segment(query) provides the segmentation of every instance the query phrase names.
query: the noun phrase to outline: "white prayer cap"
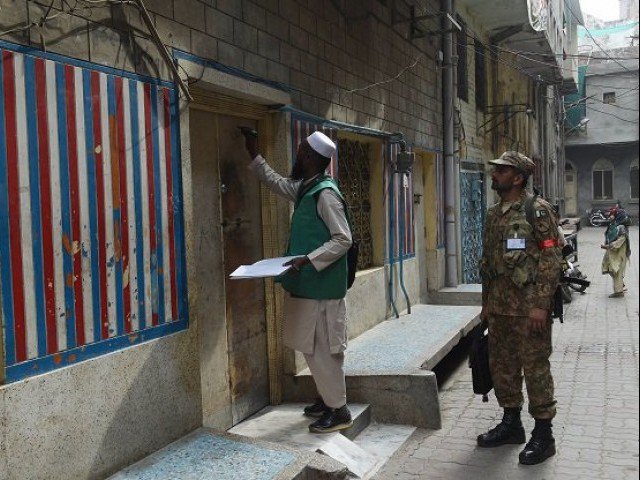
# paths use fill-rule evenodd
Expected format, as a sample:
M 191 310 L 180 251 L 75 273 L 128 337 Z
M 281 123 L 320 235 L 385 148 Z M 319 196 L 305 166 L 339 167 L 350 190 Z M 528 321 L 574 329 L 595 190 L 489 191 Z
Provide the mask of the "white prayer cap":
M 307 137 L 306 139 L 313 150 L 323 156 L 327 158 L 331 158 L 335 154 L 336 146 L 333 141 L 324 134 L 318 131 L 316 131 Z

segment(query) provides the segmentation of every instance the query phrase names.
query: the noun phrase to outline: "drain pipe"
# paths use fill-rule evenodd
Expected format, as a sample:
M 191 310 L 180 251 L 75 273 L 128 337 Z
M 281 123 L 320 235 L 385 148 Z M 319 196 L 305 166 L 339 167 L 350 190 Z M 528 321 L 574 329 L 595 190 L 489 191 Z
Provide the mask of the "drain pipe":
M 454 154 L 454 75 L 453 52 L 453 25 L 451 20 L 453 13 L 452 0 L 442 0 L 442 9 L 445 14 L 442 18 L 443 24 L 443 66 L 442 70 L 443 100 L 443 127 L 444 134 L 443 138 L 445 197 L 445 284 L 449 287 L 456 287 L 458 283 L 457 213 L 456 202 L 457 163 Z
M 395 222 L 394 213 L 394 209 L 390 207 L 389 212 L 389 282 L 388 286 L 389 290 L 389 299 L 394 314 L 396 318 L 399 318 L 399 314 L 394 299 L 393 279 L 394 273 L 394 226 Z M 394 173 L 391 165 L 389 165 L 390 170 L 388 190 L 388 197 L 389 201 L 393 199 L 394 191 Z
M 401 185 L 400 184 L 399 201 L 401 198 L 399 225 L 399 239 L 400 243 L 399 248 L 399 277 L 401 289 L 405 298 L 407 309 L 407 313 L 411 315 L 411 304 L 404 282 L 403 259 L 406 252 L 404 248 L 405 244 L 405 220 L 406 216 L 405 211 L 406 207 L 404 189 L 404 182 L 406 178 L 406 173 L 399 172 Z

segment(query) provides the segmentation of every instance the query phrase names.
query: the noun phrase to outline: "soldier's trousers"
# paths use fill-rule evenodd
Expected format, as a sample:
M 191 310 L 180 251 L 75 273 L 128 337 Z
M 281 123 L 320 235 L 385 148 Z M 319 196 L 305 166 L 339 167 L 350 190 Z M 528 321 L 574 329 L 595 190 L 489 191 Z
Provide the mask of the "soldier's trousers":
M 542 332 L 529 331 L 529 318 L 525 317 L 493 315 L 489 320 L 489 362 L 496 396 L 501 407 L 521 407 L 524 402 L 522 391 L 523 372 L 526 384 L 529 403 L 529 412 L 535 419 L 552 419 L 556 413 L 556 402 L 554 398 L 554 386 L 549 359 L 552 351 L 551 332 L 551 320 Z

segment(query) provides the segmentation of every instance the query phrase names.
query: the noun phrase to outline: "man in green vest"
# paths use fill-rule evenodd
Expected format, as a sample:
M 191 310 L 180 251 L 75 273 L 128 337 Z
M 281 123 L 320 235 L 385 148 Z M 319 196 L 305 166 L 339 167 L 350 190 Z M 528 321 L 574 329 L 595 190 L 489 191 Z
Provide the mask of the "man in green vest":
M 271 191 L 295 203 L 292 219 L 287 256 L 298 256 L 291 264 L 292 270 L 278 279 L 286 291 L 283 336 L 284 345 L 303 353 L 312 374 L 320 397 L 303 411 L 305 415 L 319 418 L 308 427 L 313 433 L 327 433 L 347 428 L 352 425 L 351 415 L 346 403 L 346 389 L 344 367 L 344 353 L 347 343 L 346 312 L 345 298 L 347 289 L 347 252 L 353 241 L 346 215 L 344 201 L 335 181 L 324 174 L 336 150 L 335 144 L 322 132 L 315 132 L 300 143 L 291 175 L 288 179 L 274 171 L 259 153 L 256 136 L 245 133 L 245 143 L 252 160 L 249 168 Z

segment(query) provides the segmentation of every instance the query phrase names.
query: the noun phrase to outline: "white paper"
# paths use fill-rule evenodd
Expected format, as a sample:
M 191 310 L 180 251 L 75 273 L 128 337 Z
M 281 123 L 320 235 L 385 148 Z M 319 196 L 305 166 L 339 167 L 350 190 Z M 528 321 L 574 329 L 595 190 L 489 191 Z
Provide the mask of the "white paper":
M 240 279 L 263 278 L 271 277 L 280 275 L 288 271 L 292 267 L 289 265 L 283 265 L 293 259 L 300 258 L 300 256 L 289 256 L 285 257 L 280 257 L 261 260 L 251 265 L 242 265 L 228 276 L 233 279 Z

